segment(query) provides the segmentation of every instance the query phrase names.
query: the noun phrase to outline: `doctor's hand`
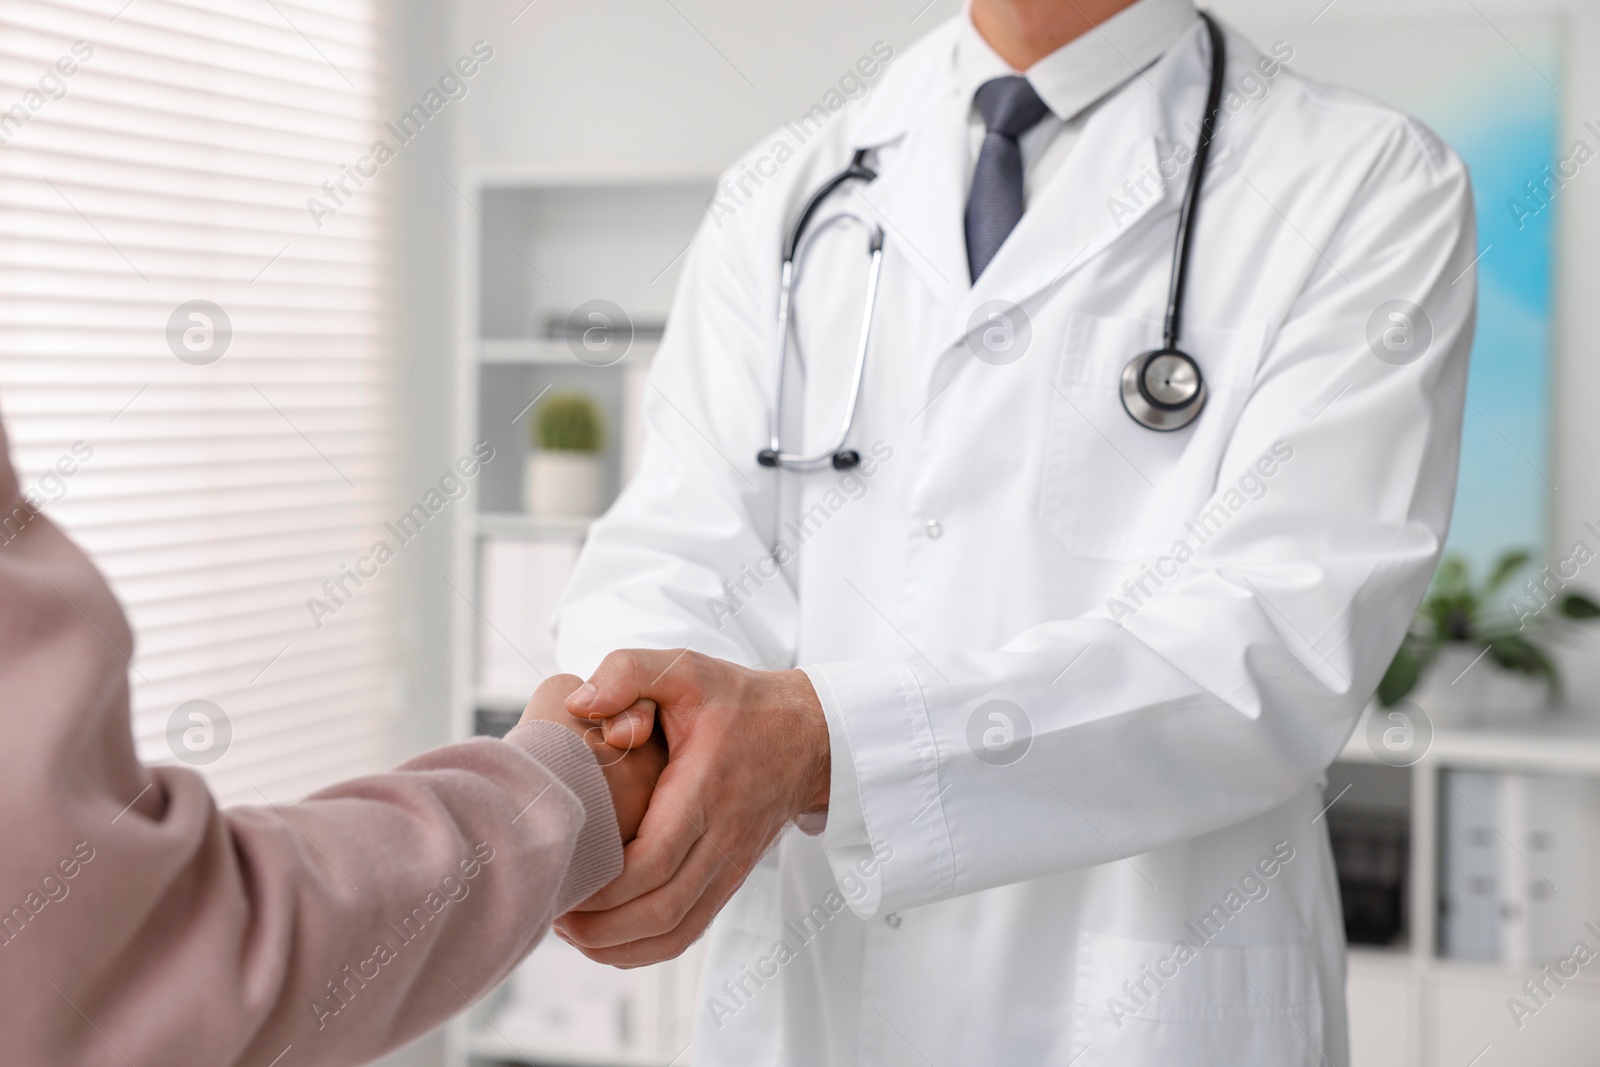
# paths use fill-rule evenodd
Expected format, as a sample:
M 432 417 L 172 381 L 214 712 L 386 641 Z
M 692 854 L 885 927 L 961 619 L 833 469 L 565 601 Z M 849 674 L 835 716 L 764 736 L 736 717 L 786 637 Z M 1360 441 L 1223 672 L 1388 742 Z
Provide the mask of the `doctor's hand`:
M 624 845 L 634 838 L 647 810 L 651 795 L 666 763 L 666 750 L 659 735 L 654 735 L 648 726 L 636 733 L 617 735 L 628 743 L 619 746 L 608 744 L 601 727 L 588 719 L 575 717 L 566 710 L 565 701 L 584 682 L 574 674 L 553 675 L 538 687 L 519 720 L 519 724 L 534 721 L 549 721 L 565 726 L 581 736 L 597 759 L 606 777 Z M 630 712 L 643 719 L 654 712 L 654 704 L 647 700 L 636 703 Z
M 558 933 L 594 960 L 627 968 L 676 957 L 697 939 L 769 847 L 797 815 L 826 809 L 831 771 L 827 724 L 811 682 L 802 671 L 756 671 L 689 651 L 624 650 L 609 655 L 588 683 L 571 694 L 566 705 L 574 714 L 606 720 L 606 736 L 616 746 L 645 742 L 658 721 L 670 755 L 635 840 L 626 846 L 623 874 L 555 923 Z

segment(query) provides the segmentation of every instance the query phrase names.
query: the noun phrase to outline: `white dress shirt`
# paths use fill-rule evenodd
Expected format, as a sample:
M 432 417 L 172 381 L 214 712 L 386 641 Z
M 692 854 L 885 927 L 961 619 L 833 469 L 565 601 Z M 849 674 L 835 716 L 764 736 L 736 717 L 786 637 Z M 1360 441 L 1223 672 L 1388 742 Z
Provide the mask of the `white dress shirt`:
M 1024 75 L 1051 112 L 1019 140 L 1023 160 L 1025 202 L 1057 172 L 1097 105 L 1159 58 L 1192 27 L 1198 16 L 1191 0 L 1141 0 L 1033 64 Z M 962 94 L 970 100 L 985 81 L 1018 74 L 988 43 L 973 23 L 969 4 L 961 15 L 954 50 L 954 76 Z M 971 157 L 966 169 L 968 188 L 986 130 L 984 120 L 974 104 L 968 118 Z

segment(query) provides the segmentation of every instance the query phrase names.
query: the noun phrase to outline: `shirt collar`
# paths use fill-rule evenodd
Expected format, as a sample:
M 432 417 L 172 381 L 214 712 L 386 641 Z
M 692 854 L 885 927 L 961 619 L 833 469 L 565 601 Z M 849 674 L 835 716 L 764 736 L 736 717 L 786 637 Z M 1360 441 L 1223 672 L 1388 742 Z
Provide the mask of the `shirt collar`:
M 1056 119 L 1070 120 L 1153 63 L 1184 35 L 1199 17 L 1191 0 L 1140 0 L 1035 63 L 1023 73 Z M 968 5 L 964 5 L 956 36 L 954 55 L 956 80 L 963 98 L 971 100 L 978 87 L 990 79 L 1019 73 L 995 52 L 973 25 Z

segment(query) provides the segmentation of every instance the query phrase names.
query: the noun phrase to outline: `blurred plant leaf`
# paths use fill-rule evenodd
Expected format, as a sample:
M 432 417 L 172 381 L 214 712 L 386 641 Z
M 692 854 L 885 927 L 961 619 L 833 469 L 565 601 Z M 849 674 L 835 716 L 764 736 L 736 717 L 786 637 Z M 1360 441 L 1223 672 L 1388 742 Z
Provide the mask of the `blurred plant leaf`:
M 1406 697 L 1416 686 L 1424 669 L 1432 659 L 1433 644 L 1408 634 L 1401 645 L 1378 687 L 1377 696 L 1381 706 L 1390 707 Z
M 1467 564 L 1462 557 L 1451 555 L 1442 561 L 1435 576 L 1434 589 L 1434 598 L 1455 599 L 1469 594 L 1470 590 Z
M 1481 588 L 1474 588 L 1469 567 L 1464 557 L 1452 555 L 1441 561 L 1427 596 L 1418 609 L 1416 625 L 1407 634 L 1378 687 L 1377 699 L 1387 708 L 1412 692 L 1442 646 L 1453 643 L 1487 646 L 1490 658 L 1503 669 L 1548 680 L 1553 695 L 1559 693 L 1560 681 L 1555 664 L 1531 638 L 1545 633 L 1557 637 L 1561 631 L 1554 613 L 1571 620 L 1600 620 L 1600 602 L 1580 593 L 1567 594 L 1555 606 L 1557 611 L 1547 614 L 1510 604 L 1506 612 L 1491 610 L 1490 603 L 1496 593 L 1533 560 L 1532 554 L 1523 548 L 1504 551 L 1495 562 Z
M 1481 599 L 1486 600 L 1502 587 L 1504 583 L 1529 562 L 1531 555 L 1527 550 L 1509 550 L 1501 555 L 1490 574 L 1482 591 Z
M 1526 638 L 1518 634 L 1507 634 L 1496 638 L 1488 644 L 1490 655 L 1501 667 L 1526 675 L 1545 678 L 1550 682 L 1553 692 L 1560 686 L 1554 665 L 1544 652 Z
M 1574 619 L 1591 619 L 1600 617 L 1600 604 L 1582 594 L 1569 594 L 1561 601 L 1559 609 L 1564 616 Z
M 598 406 L 591 397 L 581 392 L 572 391 L 553 394 L 542 403 L 530 425 L 532 439 L 538 447 L 545 450 L 593 453 L 600 451 L 603 446 L 603 419 Z

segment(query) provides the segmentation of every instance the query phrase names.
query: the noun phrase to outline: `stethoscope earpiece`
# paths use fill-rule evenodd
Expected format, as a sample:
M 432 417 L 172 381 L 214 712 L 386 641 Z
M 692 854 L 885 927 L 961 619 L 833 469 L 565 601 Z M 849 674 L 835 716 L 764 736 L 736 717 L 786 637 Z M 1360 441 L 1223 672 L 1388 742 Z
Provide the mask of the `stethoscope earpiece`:
M 1160 432 L 1176 431 L 1192 423 L 1203 408 L 1207 397 L 1206 386 L 1198 365 L 1187 353 L 1175 348 L 1165 348 L 1146 352 L 1127 362 L 1122 374 L 1120 392 L 1123 405 L 1130 416 L 1143 427 Z

